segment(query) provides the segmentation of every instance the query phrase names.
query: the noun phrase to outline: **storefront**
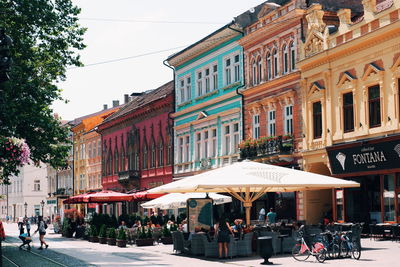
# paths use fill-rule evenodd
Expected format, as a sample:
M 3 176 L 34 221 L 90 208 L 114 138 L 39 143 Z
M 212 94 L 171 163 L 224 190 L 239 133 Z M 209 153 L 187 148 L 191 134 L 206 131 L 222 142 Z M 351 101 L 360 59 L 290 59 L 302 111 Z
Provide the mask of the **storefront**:
M 327 147 L 328 156 L 333 176 L 355 181 L 360 183 L 360 188 L 356 188 L 341 190 L 336 190 L 334 197 L 334 205 L 333 214 L 336 221 L 366 222 L 366 224 L 387 222 L 392 223 L 396 222 L 400 224 L 400 135 L 394 135 L 389 137 L 370 139 Z

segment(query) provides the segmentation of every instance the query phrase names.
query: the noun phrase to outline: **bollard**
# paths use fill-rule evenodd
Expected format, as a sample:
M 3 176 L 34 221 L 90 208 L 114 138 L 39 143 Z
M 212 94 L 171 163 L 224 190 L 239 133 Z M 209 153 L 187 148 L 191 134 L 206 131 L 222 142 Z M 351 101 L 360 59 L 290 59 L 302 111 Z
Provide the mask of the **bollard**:
M 263 237 L 258 237 L 257 241 L 257 245 L 260 256 L 261 257 L 265 260 L 260 264 L 264 265 L 272 265 L 273 263 L 269 261 L 269 259 L 272 255 L 273 253 L 272 241 L 272 237 L 268 236 L 261 236 Z

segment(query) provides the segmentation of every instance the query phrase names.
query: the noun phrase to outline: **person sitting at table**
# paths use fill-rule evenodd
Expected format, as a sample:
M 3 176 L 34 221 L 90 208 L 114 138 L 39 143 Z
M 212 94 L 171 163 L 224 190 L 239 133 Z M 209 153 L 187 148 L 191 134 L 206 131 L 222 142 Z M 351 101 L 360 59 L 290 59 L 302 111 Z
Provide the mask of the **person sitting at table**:
M 243 233 L 243 227 L 244 229 L 243 224 L 242 226 L 243 220 L 241 219 L 235 219 L 234 222 L 234 226 L 232 227 L 233 233 L 234 231 L 235 238 L 240 238 L 242 233 Z
M 183 220 L 181 225 L 180 226 L 180 230 L 184 233 L 188 233 L 188 229 L 187 220 L 185 220 L 187 219 Z
M 119 227 L 117 228 L 120 229 L 125 229 L 123 230 L 127 229 L 127 227 L 125 221 L 121 221 L 121 223 Z

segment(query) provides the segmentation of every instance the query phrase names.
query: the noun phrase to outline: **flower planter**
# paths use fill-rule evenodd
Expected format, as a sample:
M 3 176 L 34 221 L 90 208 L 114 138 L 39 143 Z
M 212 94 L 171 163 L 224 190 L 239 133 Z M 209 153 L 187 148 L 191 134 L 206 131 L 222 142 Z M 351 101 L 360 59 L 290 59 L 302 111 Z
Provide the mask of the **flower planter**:
M 116 244 L 116 238 L 107 238 L 107 244 L 113 246 L 117 245 Z
M 99 238 L 99 243 L 102 244 L 107 244 L 107 237 L 99 237 L 98 240 Z
M 122 248 L 125 247 L 126 247 L 127 241 L 128 240 L 121 240 L 117 239 L 116 242 L 117 246 Z
M 137 239 L 136 241 L 136 245 L 139 246 L 152 246 L 154 243 L 154 239 L 152 238 L 147 238 L 145 239 Z
M 172 236 L 168 236 L 170 237 L 161 237 L 161 240 L 162 244 L 173 244 Z

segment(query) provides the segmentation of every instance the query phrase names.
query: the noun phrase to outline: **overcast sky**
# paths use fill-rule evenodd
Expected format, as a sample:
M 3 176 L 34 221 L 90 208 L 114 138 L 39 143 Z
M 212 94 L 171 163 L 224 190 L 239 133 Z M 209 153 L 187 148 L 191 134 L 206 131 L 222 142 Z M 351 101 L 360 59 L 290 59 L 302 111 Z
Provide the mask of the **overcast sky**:
M 69 100 L 68 104 L 58 101 L 53 104 L 54 111 L 64 119 L 69 120 L 101 110 L 104 104 L 112 105 L 112 100 L 118 100 L 122 103 L 124 94 L 143 91 L 156 88 L 173 79 L 173 74 L 171 70 L 163 65 L 163 61 L 170 55 L 197 41 L 231 21 L 234 17 L 263 2 L 263 0 L 204 0 L 200 1 L 184 0 L 72 0 L 75 4 L 81 8 L 80 21 L 81 25 L 88 28 L 85 37 L 86 49 L 80 52 L 82 60 L 86 67 L 69 69 L 67 73 L 67 80 L 59 85 L 62 90 L 63 97 Z M 140 57 L 104 64 L 89 65 L 95 63 L 136 56 Z M 170 50 L 151 55 L 139 56 L 148 53 L 156 52 L 162 50 Z

